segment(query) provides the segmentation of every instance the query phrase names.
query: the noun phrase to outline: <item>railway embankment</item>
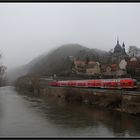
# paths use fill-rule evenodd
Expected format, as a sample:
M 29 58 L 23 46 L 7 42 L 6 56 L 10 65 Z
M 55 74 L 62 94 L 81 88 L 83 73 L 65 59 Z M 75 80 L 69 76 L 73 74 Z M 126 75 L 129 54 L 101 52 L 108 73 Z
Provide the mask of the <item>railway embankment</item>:
M 59 100 L 65 100 L 68 102 L 79 102 L 77 103 L 92 105 L 107 109 L 114 110 L 127 113 L 138 115 L 140 114 L 140 91 L 133 91 L 117 90 L 97 89 L 89 88 L 85 88 L 57 87 L 52 87 L 48 85 L 49 81 L 47 80 L 41 80 L 37 77 L 25 77 L 23 78 L 18 80 L 15 84 L 17 90 L 25 94 L 30 94 L 44 98 L 44 97 L 51 98 L 56 98 Z
M 113 90 L 95 89 L 77 88 L 56 87 L 55 87 L 47 87 L 41 90 L 40 94 L 43 98 L 44 96 L 49 98 L 53 97 L 54 98 L 58 98 L 58 100 L 63 99 L 67 101 L 68 102 L 77 102 L 85 104 L 93 105 L 97 106 L 111 110 L 114 110 L 127 113 L 138 115 L 140 114 L 140 93 L 133 93 L 133 91 L 131 91 L 131 93 L 127 91 Z

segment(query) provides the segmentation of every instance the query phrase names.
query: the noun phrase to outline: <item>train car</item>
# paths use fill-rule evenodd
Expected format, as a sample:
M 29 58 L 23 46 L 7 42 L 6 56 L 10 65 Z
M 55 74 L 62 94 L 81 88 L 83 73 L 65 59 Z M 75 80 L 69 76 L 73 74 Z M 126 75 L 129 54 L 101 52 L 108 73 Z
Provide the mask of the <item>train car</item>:
M 120 87 L 122 88 L 126 88 L 124 89 L 128 88 L 126 89 L 130 88 L 132 89 L 133 88 L 137 88 L 137 81 L 134 79 L 129 78 L 125 79 L 120 79 Z
M 95 79 L 97 80 L 88 80 L 87 85 L 88 83 L 88 87 L 91 87 L 100 88 L 102 84 L 102 80 L 101 80 Z
M 121 88 L 120 85 L 120 79 L 103 79 L 102 82 L 101 88 L 107 88 L 120 89 Z
M 128 89 L 128 88 L 130 89 L 137 88 L 137 81 L 135 79 L 129 78 L 121 78 L 119 79 L 103 79 L 87 80 L 76 80 L 70 81 L 72 80 L 66 81 L 55 81 L 50 84 L 52 86 L 60 86 L 75 87 L 82 87 L 97 88 L 104 88 L 113 89 L 111 88 L 116 89 Z
M 58 86 L 58 82 L 56 81 L 52 81 L 54 82 L 50 82 L 49 85 L 50 86 Z
M 68 81 L 68 86 L 73 87 L 77 86 L 76 85 L 76 81 Z
M 69 86 L 68 83 L 68 81 L 58 81 L 57 84 L 58 82 L 58 86 Z
M 76 87 L 88 87 L 87 82 L 87 80 L 77 80 L 76 83 Z

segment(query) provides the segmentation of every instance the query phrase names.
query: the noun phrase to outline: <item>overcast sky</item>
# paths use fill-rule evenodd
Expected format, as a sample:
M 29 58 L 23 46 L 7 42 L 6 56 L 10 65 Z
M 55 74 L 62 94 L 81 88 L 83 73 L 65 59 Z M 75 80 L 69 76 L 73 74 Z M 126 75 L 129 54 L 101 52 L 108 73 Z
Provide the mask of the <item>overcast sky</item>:
M 140 3 L 0 3 L 0 50 L 3 55 L 3 63 L 10 68 L 27 63 L 44 52 L 48 52 L 55 47 L 59 46 L 63 44 L 72 43 L 77 43 L 86 46 L 90 48 L 96 48 L 108 51 L 116 45 L 117 36 L 119 36 L 120 44 L 125 43 L 126 45 L 126 49 L 128 49 L 128 46 L 133 45 L 140 47 Z

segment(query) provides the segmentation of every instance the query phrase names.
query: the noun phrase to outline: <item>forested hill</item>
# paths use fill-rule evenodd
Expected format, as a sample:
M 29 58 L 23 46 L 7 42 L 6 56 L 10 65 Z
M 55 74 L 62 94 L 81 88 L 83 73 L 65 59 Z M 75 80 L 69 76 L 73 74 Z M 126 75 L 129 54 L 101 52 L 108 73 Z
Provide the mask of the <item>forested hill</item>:
M 55 74 L 54 73 L 58 75 L 64 74 L 68 74 L 71 70 L 71 67 L 72 63 L 69 58 L 69 56 L 72 56 L 80 59 L 81 60 L 86 60 L 87 58 L 87 57 L 92 60 L 98 61 L 102 61 L 103 63 L 107 63 L 108 59 L 108 55 L 109 56 L 107 52 L 95 49 L 90 49 L 81 45 L 77 44 L 68 44 L 59 47 L 47 55 L 43 57 L 38 61 L 32 61 L 31 66 L 29 72 L 31 73 L 35 73 L 48 76 L 51 75 Z M 33 66 L 32 64 L 33 62 L 34 64 Z
M 107 52 L 96 49 L 90 49 L 84 46 L 77 44 L 68 44 L 58 47 L 49 53 L 47 54 L 44 53 L 44 54 L 34 59 L 29 63 L 28 64 L 13 70 L 13 71 L 8 74 L 12 81 L 19 77 L 27 73 L 30 74 L 37 74 L 45 76 L 50 76 L 54 74 L 60 75 L 65 73 L 69 73 L 70 72 L 71 62 L 69 58 L 69 56 L 73 56 L 80 59 L 80 60 L 84 60 L 88 58 L 87 57 L 92 60 L 98 61 L 104 63 L 108 63 L 109 59 L 109 53 Z

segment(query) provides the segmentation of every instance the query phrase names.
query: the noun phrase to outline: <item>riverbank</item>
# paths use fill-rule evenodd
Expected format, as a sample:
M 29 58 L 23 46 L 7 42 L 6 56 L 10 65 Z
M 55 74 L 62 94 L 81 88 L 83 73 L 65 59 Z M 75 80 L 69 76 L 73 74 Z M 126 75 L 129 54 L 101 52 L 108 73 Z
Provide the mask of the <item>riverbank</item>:
M 37 77 L 25 77 L 23 78 L 18 80 L 15 85 L 17 90 L 20 92 L 24 92 L 26 94 L 30 94 L 44 98 L 45 97 L 51 98 L 52 97 L 56 98 L 59 100 L 65 100 L 68 102 L 78 102 L 82 104 L 87 104 L 97 106 L 111 110 L 128 113 L 130 114 L 134 114 L 139 116 L 140 112 L 140 92 L 133 91 L 131 92 L 126 91 L 122 90 L 109 90 L 101 89 L 85 88 L 81 88 L 57 87 L 50 87 L 48 83 L 50 82 L 46 80 L 41 80 Z
M 42 89 L 40 93 L 40 96 L 44 97 L 44 96 L 48 97 L 48 98 L 53 96 L 54 97 L 59 99 L 63 99 L 69 102 L 78 102 L 84 104 L 94 105 L 97 106 L 111 110 L 115 110 L 121 112 L 138 115 L 140 114 L 140 95 L 133 93 L 135 94 L 128 94 L 124 92 L 126 91 L 115 90 L 111 90 L 95 89 L 77 88 L 56 87 L 47 87 L 43 89 Z

